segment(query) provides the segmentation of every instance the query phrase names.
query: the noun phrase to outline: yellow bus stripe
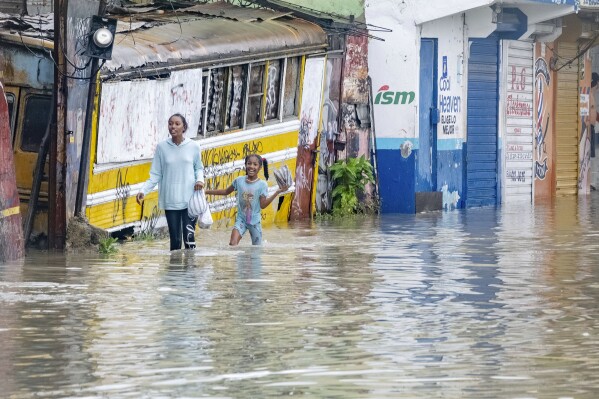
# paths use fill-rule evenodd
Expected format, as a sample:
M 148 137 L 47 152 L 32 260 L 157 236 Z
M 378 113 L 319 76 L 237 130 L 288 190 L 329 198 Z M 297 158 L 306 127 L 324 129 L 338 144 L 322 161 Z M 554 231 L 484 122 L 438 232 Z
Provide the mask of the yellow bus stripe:
M 20 208 L 19 206 L 15 206 L 17 207 L 8 208 L 4 210 L 0 211 L 0 219 L 1 219 L 21 213 L 20 212 Z

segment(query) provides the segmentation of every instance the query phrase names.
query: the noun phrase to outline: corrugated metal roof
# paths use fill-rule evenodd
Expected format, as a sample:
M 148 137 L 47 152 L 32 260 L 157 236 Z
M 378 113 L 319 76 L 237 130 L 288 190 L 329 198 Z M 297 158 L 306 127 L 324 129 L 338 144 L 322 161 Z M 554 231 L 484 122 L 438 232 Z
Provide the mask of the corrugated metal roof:
M 201 14 L 232 19 L 244 22 L 249 22 L 263 20 L 263 21 L 275 19 L 291 14 L 290 12 L 280 12 L 264 9 L 254 8 L 248 13 L 248 8 L 236 6 L 230 3 L 218 2 L 212 3 L 200 4 L 184 9 L 187 12 L 195 12 Z
M 54 24 L 53 14 L 45 14 L 32 16 L 11 14 L 5 14 L 0 12 L 0 32 L 6 33 L 11 32 L 20 35 L 34 37 L 40 39 L 52 39 Z
M 23 1 L 21 0 L 3 0 L 1 1 L 0 2 L 0 12 L 2 12 L 14 14 L 21 14 L 25 12 Z
M 102 70 L 103 75 L 111 75 L 129 71 L 151 70 L 192 63 L 199 64 L 231 63 L 259 57 L 273 57 L 295 51 L 316 51 L 326 47 L 327 37 L 323 29 L 313 23 L 295 18 L 285 17 L 283 13 L 278 13 L 260 9 L 238 7 L 223 3 L 217 3 L 223 10 L 218 17 L 207 15 L 215 10 L 214 5 L 207 7 L 194 7 L 192 12 L 185 10 L 172 13 L 134 15 L 119 17 L 123 25 L 143 21 L 147 21 L 143 28 L 117 34 L 111 60 L 106 63 Z

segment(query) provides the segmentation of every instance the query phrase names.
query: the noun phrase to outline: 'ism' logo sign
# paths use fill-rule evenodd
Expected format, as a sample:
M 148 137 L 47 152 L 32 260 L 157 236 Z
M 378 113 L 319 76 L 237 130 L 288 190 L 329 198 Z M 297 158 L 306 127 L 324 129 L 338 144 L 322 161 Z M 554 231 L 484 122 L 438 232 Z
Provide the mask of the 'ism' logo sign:
M 415 99 L 415 92 L 411 91 L 410 92 L 404 91 L 390 91 L 388 85 L 383 85 L 378 91 L 374 103 L 382 105 L 396 104 L 411 104 Z

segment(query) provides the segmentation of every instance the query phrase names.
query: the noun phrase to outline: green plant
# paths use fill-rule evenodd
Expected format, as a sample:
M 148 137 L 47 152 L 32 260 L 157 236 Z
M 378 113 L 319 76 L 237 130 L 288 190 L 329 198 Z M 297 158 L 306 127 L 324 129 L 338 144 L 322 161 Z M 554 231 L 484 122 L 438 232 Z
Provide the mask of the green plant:
M 156 239 L 157 238 L 157 234 L 152 230 L 148 231 L 142 231 L 133 235 L 133 240 L 136 241 L 152 241 Z
M 113 253 L 118 251 L 118 249 L 116 243 L 119 239 L 112 237 L 105 237 L 107 238 L 100 239 L 99 247 L 98 249 L 100 253 L 107 254 Z
M 362 156 L 358 158 L 349 158 L 345 160 L 338 161 L 331 166 L 332 177 L 334 181 L 335 187 L 332 192 L 333 204 L 333 215 L 342 217 L 357 213 L 361 208 L 358 198 L 358 192 L 363 192 L 367 183 L 374 183 L 373 171 L 372 164 Z

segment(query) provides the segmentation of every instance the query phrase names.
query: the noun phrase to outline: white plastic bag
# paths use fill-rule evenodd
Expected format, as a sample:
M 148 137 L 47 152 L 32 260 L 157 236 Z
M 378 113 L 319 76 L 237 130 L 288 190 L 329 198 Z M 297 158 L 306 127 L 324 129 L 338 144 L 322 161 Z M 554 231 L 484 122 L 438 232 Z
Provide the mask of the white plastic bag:
M 209 208 L 206 212 L 202 213 L 198 220 L 198 224 L 201 229 L 209 229 L 213 223 L 213 220 Z
M 198 224 L 201 229 L 206 229 L 210 228 L 213 223 L 210 210 L 205 194 L 203 190 L 196 190 L 193 194 L 189 201 L 188 206 L 188 216 L 193 219 L 198 218 Z
M 283 165 L 281 168 L 277 169 L 273 172 L 276 179 L 277 183 L 280 188 L 286 187 L 290 187 L 293 185 L 293 181 L 291 173 L 287 166 L 288 165 Z

